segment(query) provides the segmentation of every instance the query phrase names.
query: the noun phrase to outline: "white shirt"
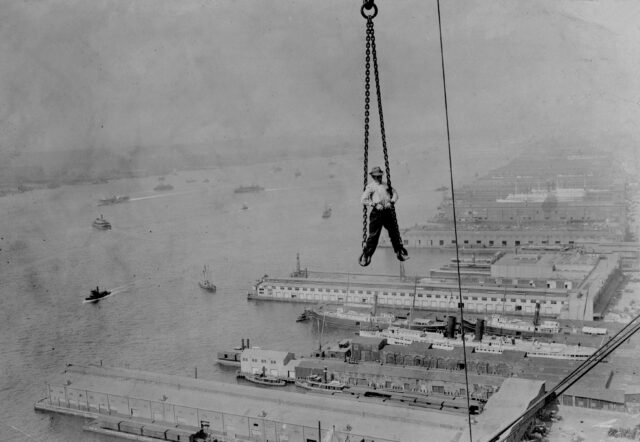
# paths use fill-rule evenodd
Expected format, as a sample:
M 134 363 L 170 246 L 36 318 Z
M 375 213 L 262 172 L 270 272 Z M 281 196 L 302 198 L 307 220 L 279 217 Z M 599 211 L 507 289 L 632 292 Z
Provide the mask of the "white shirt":
M 386 182 L 377 183 L 374 179 L 372 182 L 368 183 L 362 196 L 361 199 L 362 204 L 366 206 L 371 206 L 375 207 L 377 204 L 381 204 L 385 208 L 391 207 L 391 203 L 395 203 L 398 199 L 398 195 L 396 190 L 392 188 L 393 196 L 389 196 L 388 188 Z

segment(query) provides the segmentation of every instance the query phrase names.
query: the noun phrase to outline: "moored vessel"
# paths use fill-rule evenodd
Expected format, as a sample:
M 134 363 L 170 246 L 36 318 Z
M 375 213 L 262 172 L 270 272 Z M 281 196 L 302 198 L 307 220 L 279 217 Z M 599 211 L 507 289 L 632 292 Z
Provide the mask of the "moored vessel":
M 346 311 L 344 307 L 338 307 L 335 311 L 322 308 L 305 310 L 306 316 L 311 319 L 315 319 L 321 322 L 325 326 L 350 329 L 381 329 L 389 327 L 396 319 L 394 315 L 389 313 L 377 313 L 369 308 L 365 311 L 359 310 L 363 308 L 359 306 L 355 306 L 351 309 Z
M 317 375 L 312 375 L 306 378 L 300 378 L 295 380 L 295 384 L 296 386 L 310 390 L 331 394 L 336 392 L 340 392 L 347 388 L 347 385 L 335 380 L 327 382 L 324 381 L 321 376 Z
M 243 373 L 239 373 L 238 376 L 243 378 L 248 381 L 261 385 L 270 386 L 286 386 L 286 381 L 278 378 L 261 373 L 255 373 L 249 374 Z

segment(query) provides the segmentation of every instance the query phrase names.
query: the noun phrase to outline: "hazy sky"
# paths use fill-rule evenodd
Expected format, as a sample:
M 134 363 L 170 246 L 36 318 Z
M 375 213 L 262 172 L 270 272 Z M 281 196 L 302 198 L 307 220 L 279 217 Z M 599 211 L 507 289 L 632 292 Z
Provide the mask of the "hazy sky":
M 189 144 L 244 137 L 316 136 L 344 137 L 346 143 L 360 143 L 362 132 L 364 29 L 359 0 L 205 0 L 115 0 L 14 0 L 0 4 L 0 153 L 78 148 L 126 148 L 136 145 Z M 589 1 L 441 0 L 452 134 L 455 148 L 489 148 L 557 140 L 561 143 L 591 142 L 612 147 L 639 139 L 637 120 L 640 115 L 640 1 Z M 444 141 L 444 116 L 435 0 L 376 0 L 381 11 L 375 21 L 387 128 L 396 138 L 429 136 L 433 143 Z

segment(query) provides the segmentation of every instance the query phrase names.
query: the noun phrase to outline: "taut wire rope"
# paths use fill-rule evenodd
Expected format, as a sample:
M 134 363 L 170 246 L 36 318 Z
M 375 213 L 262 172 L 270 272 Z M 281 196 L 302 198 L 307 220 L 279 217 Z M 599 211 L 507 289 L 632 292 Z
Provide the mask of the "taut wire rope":
M 470 410 L 470 396 L 467 365 L 466 348 L 464 320 L 463 308 L 464 306 L 461 287 L 461 280 L 459 250 L 457 227 L 457 219 L 455 207 L 455 199 L 451 145 L 449 118 L 444 57 L 440 4 L 440 0 L 436 0 L 440 48 L 442 75 L 446 128 L 450 178 L 450 182 L 453 216 L 455 246 L 456 254 L 456 262 L 458 285 L 458 294 L 459 299 L 458 306 L 460 314 L 460 322 L 461 338 L 463 345 L 464 371 L 465 375 L 468 427 L 469 429 L 469 441 L 473 442 L 472 433 L 472 426 Z

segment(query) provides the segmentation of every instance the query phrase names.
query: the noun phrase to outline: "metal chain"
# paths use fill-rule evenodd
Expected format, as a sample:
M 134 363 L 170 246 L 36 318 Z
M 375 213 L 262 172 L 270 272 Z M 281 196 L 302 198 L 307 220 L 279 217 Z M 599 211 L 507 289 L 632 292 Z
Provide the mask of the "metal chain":
M 373 62 L 376 91 L 381 134 L 382 143 L 388 191 L 391 199 L 393 195 L 393 190 L 391 180 L 387 145 L 386 140 L 386 135 L 383 117 L 382 101 L 376 50 L 375 37 L 372 18 L 367 18 L 367 31 L 370 32 L 371 48 Z M 401 252 L 406 255 L 406 252 L 402 246 L 403 243 L 401 238 L 394 204 L 391 202 L 391 214 L 393 222 L 393 228 L 397 234 L 398 239 L 402 248 L 401 250 L 396 250 L 396 252 Z
M 365 75 L 365 109 L 364 132 L 364 157 L 363 180 L 363 193 L 366 189 L 368 180 L 368 153 L 369 131 L 370 101 L 370 64 L 371 38 L 373 27 L 373 23 L 371 18 L 367 18 L 366 39 L 366 52 Z M 367 238 L 367 207 L 363 205 L 363 222 L 362 247 L 364 248 Z

